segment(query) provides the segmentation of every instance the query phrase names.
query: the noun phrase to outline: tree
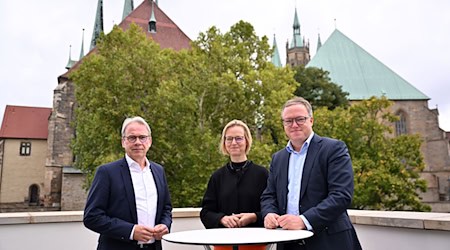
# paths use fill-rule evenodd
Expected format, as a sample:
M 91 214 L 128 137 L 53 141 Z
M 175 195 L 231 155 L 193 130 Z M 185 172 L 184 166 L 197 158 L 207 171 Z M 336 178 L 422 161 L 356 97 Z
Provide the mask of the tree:
M 355 177 L 355 191 L 352 207 L 360 209 L 429 211 L 430 207 L 421 202 L 418 191 L 426 191 L 426 181 L 420 178 L 419 174 L 424 168 L 423 156 L 420 151 L 421 140 L 418 135 L 404 135 L 396 137 L 392 136 L 392 123 L 399 118 L 388 111 L 392 103 L 385 98 L 378 99 L 372 98 L 354 104 L 347 109 L 339 107 L 332 111 L 322 108 L 315 111 L 315 131 L 320 134 L 340 139 L 346 143 L 352 158 Z
M 250 158 L 256 162 L 264 164 L 269 162 L 270 156 L 278 147 L 274 142 L 275 137 L 281 137 L 283 133 L 279 115 L 279 110 L 285 100 L 291 97 L 297 84 L 293 79 L 293 73 L 287 68 L 277 68 L 267 61 L 272 53 L 266 37 L 261 38 L 257 37 L 251 25 L 241 21 L 224 34 L 214 27 L 203 33 L 193 42 L 191 50 L 176 52 L 169 49 L 161 50 L 158 45 L 146 37 L 139 26 L 133 24 L 126 32 L 115 26 L 107 36 L 102 36 L 97 46 L 97 53 L 90 55 L 70 77 L 75 82 L 77 105 L 75 121 L 76 137 L 73 143 L 74 154 L 76 155 L 76 166 L 86 173 L 91 181 L 97 166 L 124 156 L 120 143 L 120 125 L 126 117 L 138 115 L 146 119 L 152 128 L 153 145 L 149 152 L 149 159 L 164 164 L 174 206 L 199 206 L 210 174 L 225 162 L 226 158 L 220 155 L 218 146 L 223 126 L 232 119 L 240 119 L 247 123 L 252 130 L 255 137 L 255 143 Z
M 338 107 L 347 107 L 349 104 L 347 97 L 348 93 L 342 90 L 342 87 L 332 82 L 329 76 L 329 72 L 313 67 L 306 68 L 302 66 L 292 68 L 295 72 L 294 78 L 301 85 L 294 91 L 294 95 L 303 97 L 309 101 L 315 110 L 320 107 L 326 107 L 331 110 L 332 110 Z

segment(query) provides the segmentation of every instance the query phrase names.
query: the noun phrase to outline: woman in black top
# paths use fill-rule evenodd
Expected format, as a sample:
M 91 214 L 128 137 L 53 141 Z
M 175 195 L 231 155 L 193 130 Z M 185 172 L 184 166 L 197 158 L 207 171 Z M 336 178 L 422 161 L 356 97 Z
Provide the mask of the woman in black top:
M 212 174 L 207 187 L 202 203 L 202 209 L 200 213 L 201 221 L 206 228 L 215 228 L 226 227 L 230 228 L 245 227 L 264 227 L 260 212 L 260 196 L 265 188 L 268 175 L 267 169 L 254 163 L 247 159 L 247 155 L 250 150 L 252 142 L 251 134 L 247 125 L 239 120 L 233 120 L 227 124 L 223 130 L 220 144 L 220 148 L 223 154 L 230 156 L 230 161 Z

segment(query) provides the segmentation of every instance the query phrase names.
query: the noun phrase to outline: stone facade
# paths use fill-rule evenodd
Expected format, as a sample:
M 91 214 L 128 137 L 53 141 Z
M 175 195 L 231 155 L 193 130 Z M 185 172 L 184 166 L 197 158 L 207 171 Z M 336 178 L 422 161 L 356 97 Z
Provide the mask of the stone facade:
M 87 192 L 84 187 L 85 183 L 85 177 L 80 170 L 75 169 L 71 167 L 63 167 L 63 174 L 62 187 L 61 194 L 62 192 L 61 202 L 61 210 L 65 211 L 84 210 L 85 202 L 87 198 Z
M 62 77 L 58 78 L 58 85 L 54 91 L 53 104 L 53 108 L 48 127 L 48 150 L 46 163 L 45 186 L 44 204 L 47 207 L 61 208 L 61 200 L 63 181 L 63 167 L 73 165 L 73 154 L 70 146 L 74 133 L 71 123 L 73 121 L 75 97 L 74 84 L 70 81 Z
M 47 144 L 46 140 L 32 139 L 3 139 L 1 143 L 0 150 L 1 159 L 0 162 L 0 212 L 15 211 L 38 211 L 42 210 L 41 206 L 42 202 L 39 197 L 43 192 L 44 186 L 45 160 L 46 158 Z M 31 146 L 30 151 L 30 155 L 20 155 L 21 142 L 29 142 Z
M 425 100 L 421 101 L 396 101 L 392 107 L 392 111 L 395 115 L 402 111 L 406 116 L 406 126 L 408 134 L 419 134 L 423 139 L 421 147 L 421 151 L 424 157 L 426 167 L 420 176 L 427 181 L 428 187 L 427 192 L 422 194 L 423 201 L 431 205 L 433 210 L 437 212 L 450 212 L 450 167 L 449 144 L 446 136 L 446 132 L 439 128 L 438 117 L 438 109 L 428 109 L 428 102 Z M 449 203 L 446 206 L 438 203 Z M 442 211 L 443 208 L 448 210 Z
M 290 65 L 291 67 L 304 66 L 310 61 L 310 57 L 309 46 L 297 47 L 289 48 L 288 43 L 286 45 L 286 65 Z

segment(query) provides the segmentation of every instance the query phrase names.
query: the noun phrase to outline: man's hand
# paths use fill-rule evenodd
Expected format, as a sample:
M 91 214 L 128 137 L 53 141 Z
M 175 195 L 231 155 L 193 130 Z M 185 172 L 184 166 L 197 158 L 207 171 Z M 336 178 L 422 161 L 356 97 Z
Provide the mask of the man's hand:
M 153 234 L 153 237 L 157 240 L 161 240 L 163 235 L 170 233 L 166 225 L 164 224 L 159 224 L 152 228 L 151 230 Z
M 287 214 L 280 216 L 277 220 L 279 225 L 284 229 L 291 230 L 306 229 L 306 227 L 302 219 L 298 216 L 289 214 Z
M 277 214 L 273 213 L 269 213 L 265 216 L 264 221 L 264 227 L 268 229 L 274 229 L 278 227 L 279 225 L 278 218 L 281 217 Z
M 135 225 L 133 237 L 134 240 L 143 242 L 147 242 L 154 238 L 153 233 L 151 228 L 141 225 Z

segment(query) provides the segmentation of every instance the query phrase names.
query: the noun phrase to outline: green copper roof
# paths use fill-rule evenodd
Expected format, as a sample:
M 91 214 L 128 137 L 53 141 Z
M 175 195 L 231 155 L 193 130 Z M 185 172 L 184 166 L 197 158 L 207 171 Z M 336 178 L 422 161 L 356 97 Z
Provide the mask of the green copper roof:
M 321 38 L 320 39 L 320 34 L 318 34 L 318 39 L 316 52 L 319 50 L 322 45 Z
M 65 68 L 68 69 L 72 68 L 72 66 L 76 63 L 78 62 L 76 60 L 72 60 L 71 57 L 71 46 L 70 44 L 69 51 L 69 57 L 68 62 Z
M 391 100 L 427 100 L 431 99 L 417 89 L 385 65 L 347 37 L 342 33 L 337 28 L 320 48 L 312 59 L 305 67 L 317 67 L 330 72 L 330 77 L 333 82 L 342 86 L 343 90 L 349 93 L 348 99 L 352 100 L 358 100 L 367 99 L 373 96 L 379 97 L 384 96 Z
M 122 20 L 126 18 L 134 9 L 133 0 L 125 0 L 124 5 Z
M 298 9 L 295 9 L 295 13 L 293 27 L 293 37 L 289 48 L 292 48 L 303 47 L 303 41 L 301 37 L 300 27 L 300 23 L 298 19 L 297 10 Z
M 95 22 L 93 32 L 92 38 L 91 39 L 91 43 L 90 50 L 92 50 L 96 45 L 97 40 L 100 36 L 100 34 L 104 31 L 103 26 L 103 2 L 102 0 L 98 0 Z
M 273 51 L 274 49 L 271 60 L 272 64 L 273 64 L 277 67 L 282 67 L 282 66 L 278 49 L 276 39 L 274 34 L 273 43 Z

